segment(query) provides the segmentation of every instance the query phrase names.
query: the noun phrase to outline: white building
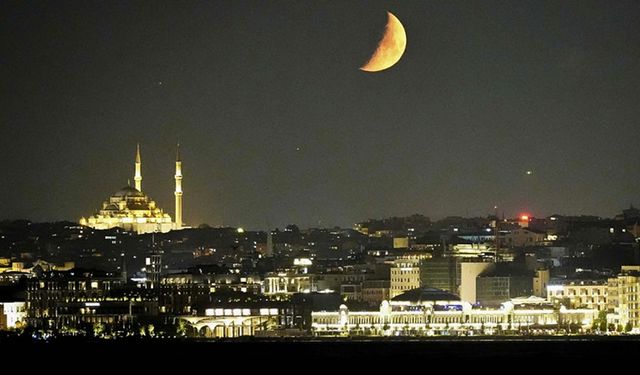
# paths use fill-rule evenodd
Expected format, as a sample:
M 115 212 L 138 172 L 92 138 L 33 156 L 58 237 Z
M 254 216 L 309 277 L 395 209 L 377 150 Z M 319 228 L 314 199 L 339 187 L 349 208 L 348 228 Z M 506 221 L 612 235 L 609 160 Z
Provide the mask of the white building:
M 472 332 L 487 334 L 497 334 L 503 331 L 572 329 L 577 331 L 591 328 L 598 312 L 594 309 L 556 309 L 544 299 L 537 297 L 519 298 L 503 303 L 500 308 L 486 309 L 477 309 L 467 302 L 460 301 L 458 297 L 445 291 L 431 288 L 419 288 L 400 295 L 390 301 L 382 301 L 379 310 L 367 311 L 349 311 L 345 305 L 340 306 L 339 311 L 312 311 L 312 332 L 316 335 L 330 335 L 415 336 L 446 334 L 468 334 Z
M 0 302 L 0 330 L 14 329 L 18 327 L 25 321 L 26 317 L 26 302 Z

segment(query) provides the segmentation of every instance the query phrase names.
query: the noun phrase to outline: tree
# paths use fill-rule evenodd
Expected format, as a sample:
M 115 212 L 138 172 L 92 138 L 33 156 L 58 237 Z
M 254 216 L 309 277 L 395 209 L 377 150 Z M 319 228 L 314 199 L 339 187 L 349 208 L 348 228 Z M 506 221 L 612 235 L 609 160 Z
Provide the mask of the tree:
M 93 328 L 93 333 L 94 337 L 98 337 L 102 336 L 105 331 L 105 326 L 103 323 L 97 322 L 99 323 L 94 323 Z
M 599 330 L 599 331 L 604 332 L 607 330 L 607 312 L 603 310 L 599 312 L 598 316 L 594 321 L 594 322 L 593 326 Z
M 149 336 L 153 337 L 154 335 L 155 328 L 153 324 L 148 324 L 147 327 L 147 332 Z
M 177 335 L 182 336 L 186 336 L 187 334 L 187 323 L 185 320 L 181 319 L 178 322 L 176 331 Z

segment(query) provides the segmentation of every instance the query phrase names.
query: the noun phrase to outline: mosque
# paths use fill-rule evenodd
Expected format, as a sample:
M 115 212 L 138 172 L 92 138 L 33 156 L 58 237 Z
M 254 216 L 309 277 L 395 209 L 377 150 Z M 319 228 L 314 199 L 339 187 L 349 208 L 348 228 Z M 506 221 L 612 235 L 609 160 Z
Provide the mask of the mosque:
M 158 232 L 166 232 L 183 228 L 182 213 L 182 181 L 181 160 L 179 150 L 179 145 L 176 153 L 175 176 L 175 221 L 166 213 L 149 197 L 142 190 L 142 183 L 140 147 L 138 143 L 136 153 L 134 182 L 136 187 L 125 186 L 103 202 L 101 209 L 90 217 L 80 219 L 80 224 L 96 229 L 107 229 L 118 227 L 140 234 Z

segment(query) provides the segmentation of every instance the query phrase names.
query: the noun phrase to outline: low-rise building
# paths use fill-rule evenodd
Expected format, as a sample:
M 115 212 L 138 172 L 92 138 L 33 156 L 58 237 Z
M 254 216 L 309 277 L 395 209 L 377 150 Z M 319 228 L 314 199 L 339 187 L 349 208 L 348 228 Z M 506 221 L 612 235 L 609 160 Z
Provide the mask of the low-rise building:
M 569 280 L 547 286 L 547 300 L 561 304 L 566 304 L 568 308 L 584 308 L 595 309 L 599 311 L 606 311 L 608 307 L 607 299 L 608 287 L 606 280 Z
M 344 304 L 336 311 L 312 311 L 312 333 L 319 336 L 325 335 L 416 336 L 447 334 L 470 334 L 474 333 L 495 334 L 510 331 L 523 331 L 532 332 L 536 331 L 567 330 L 577 332 L 589 329 L 597 315 L 597 309 L 576 309 L 556 308 L 544 299 L 537 297 L 519 298 L 504 302 L 499 308 L 477 308 L 446 291 L 429 288 L 418 288 L 397 296 L 389 301 L 383 301 L 378 310 L 364 311 L 350 311 Z

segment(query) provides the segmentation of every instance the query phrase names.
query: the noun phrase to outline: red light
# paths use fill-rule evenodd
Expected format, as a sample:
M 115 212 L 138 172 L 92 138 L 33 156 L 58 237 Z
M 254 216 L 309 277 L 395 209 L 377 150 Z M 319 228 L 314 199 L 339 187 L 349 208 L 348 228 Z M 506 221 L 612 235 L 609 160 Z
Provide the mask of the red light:
M 520 221 L 529 221 L 529 216 L 527 215 L 521 215 L 520 219 L 522 220 Z

